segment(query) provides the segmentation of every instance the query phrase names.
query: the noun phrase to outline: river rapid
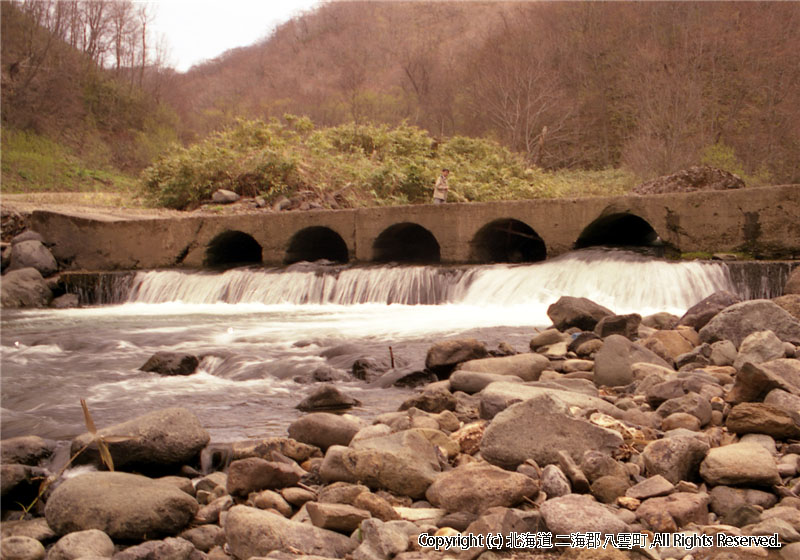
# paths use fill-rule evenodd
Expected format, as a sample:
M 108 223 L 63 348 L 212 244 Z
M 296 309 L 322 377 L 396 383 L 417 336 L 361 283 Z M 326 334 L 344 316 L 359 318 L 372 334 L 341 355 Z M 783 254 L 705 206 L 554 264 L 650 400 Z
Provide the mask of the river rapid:
M 522 353 L 535 332 L 550 325 L 545 310 L 562 295 L 587 297 L 619 313 L 651 314 L 663 310 L 677 315 L 720 288 L 735 291 L 726 265 L 696 262 L 673 263 L 622 251 L 590 249 L 529 265 L 492 265 L 458 268 L 411 266 L 349 267 L 302 263 L 285 269 L 235 269 L 222 273 L 155 271 L 137 273 L 117 304 L 62 310 L 3 311 L 1 327 L 1 350 L 2 438 L 31 434 L 65 440 L 85 431 L 79 399 L 85 398 L 99 428 L 168 406 L 184 406 L 195 412 L 215 442 L 286 435 L 287 426 L 301 414 L 293 407 L 318 385 L 312 378 L 321 372 L 338 377 L 337 386 L 363 403 L 351 412 L 368 420 L 381 413 L 393 411 L 413 390 L 386 388 L 354 379 L 348 374 L 355 359 L 368 357 L 389 366 L 390 348 L 398 367 L 423 368 L 427 349 L 436 341 L 454 337 L 475 337 L 492 349 L 503 341 Z M 155 351 L 189 352 L 203 357 L 197 374 L 169 378 L 138 369 Z

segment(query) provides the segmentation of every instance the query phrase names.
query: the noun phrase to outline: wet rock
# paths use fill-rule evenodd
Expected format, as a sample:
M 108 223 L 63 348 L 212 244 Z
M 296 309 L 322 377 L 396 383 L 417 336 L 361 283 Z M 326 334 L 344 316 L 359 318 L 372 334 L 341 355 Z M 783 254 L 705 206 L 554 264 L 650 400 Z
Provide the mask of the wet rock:
M 345 394 L 334 385 L 327 384 L 317 388 L 308 396 L 299 403 L 296 408 L 303 411 L 318 411 L 345 410 L 361 404 L 358 400 Z
M 53 493 L 47 501 L 45 513 L 49 525 L 59 534 L 63 535 L 71 532 L 97 528 L 114 539 L 142 539 L 162 535 L 174 535 L 184 529 L 199 508 L 194 499 L 175 487 L 157 482 L 143 476 L 117 472 L 93 472 L 64 481 Z
M 593 331 L 599 321 L 604 317 L 614 315 L 612 311 L 586 298 L 579 298 L 568 296 L 561 296 L 559 300 L 552 304 L 548 307 L 547 314 L 557 330 L 562 331 L 572 327 L 576 327 L 586 331 Z
M 237 558 L 249 558 L 253 556 L 264 556 L 273 551 L 284 551 L 296 554 L 313 555 L 334 558 L 342 558 L 356 548 L 357 543 L 344 535 L 309 525 L 288 520 L 277 514 L 244 506 L 234 506 L 228 512 L 224 528 L 228 546 L 232 554 Z
M 37 308 L 46 307 L 52 299 L 52 293 L 39 271 L 33 268 L 24 268 L 11 271 L 3 275 L 0 285 L 0 305 L 4 308 Z
M 522 353 L 511 356 L 487 358 L 463 362 L 458 367 L 458 371 L 481 372 L 505 376 L 515 376 L 527 381 L 537 381 L 544 370 L 550 366 L 550 361 L 544 355 L 533 353 Z
M 587 495 L 571 494 L 551 499 L 544 502 L 540 507 L 540 513 L 546 524 L 548 530 L 554 534 L 564 534 L 592 532 L 599 532 L 603 535 L 608 534 L 615 534 L 628 531 L 628 526 L 608 508 Z
M 784 343 L 771 331 L 767 330 L 752 333 L 746 336 L 740 345 L 738 353 L 733 365 L 737 370 L 741 369 L 745 362 L 750 362 L 754 364 L 759 364 L 784 357 Z
M 766 434 L 776 438 L 800 438 L 800 414 L 796 411 L 792 413 L 766 403 L 740 403 L 732 408 L 727 417 L 726 426 L 730 432 L 740 434 L 755 433 Z
M 725 291 L 717 291 L 688 309 L 686 313 L 679 319 L 678 324 L 688 326 L 693 328 L 698 332 L 715 316 L 724 309 L 730 306 L 741 302 L 741 298 L 731 292 Z
M 469 463 L 438 475 L 426 492 L 425 496 L 430 503 L 451 512 L 463 511 L 478 514 L 491 507 L 498 506 L 510 507 L 519 503 L 523 498 L 534 496 L 539 492 L 538 483 L 523 474 L 506 471 L 495 466 L 484 463 Z
M 229 467 L 227 481 L 227 492 L 234 496 L 247 496 L 249 493 L 266 489 L 281 488 L 294 485 L 299 481 L 300 477 L 296 470 L 288 464 L 268 461 L 260 458 L 254 457 L 233 461 Z
M 751 300 L 732 305 L 719 313 L 699 331 L 700 337 L 703 342 L 715 342 L 721 340 L 731 340 L 738 348 L 747 336 L 756 332 L 770 330 L 782 341 L 800 344 L 800 322 L 779 306 L 769 300 Z
M 182 538 L 169 538 L 162 540 L 151 540 L 136 546 L 132 546 L 113 556 L 114 560 L 148 560 L 152 559 L 175 560 L 192 560 L 193 555 L 196 551 L 192 543 Z
M 0 442 L 0 462 L 4 464 L 13 463 L 27 465 L 37 465 L 39 461 L 52 455 L 57 442 L 50 440 L 46 440 L 38 436 L 23 436 L 19 437 L 5 439 Z
M 110 558 L 114 553 L 115 549 L 114 544 L 110 537 L 102 531 L 95 529 L 72 532 L 59 539 L 57 543 L 48 551 L 47 560 L 71 560 L 88 556 Z
M 488 356 L 488 352 L 484 344 L 474 339 L 459 339 L 438 342 L 429 348 L 426 356 L 425 367 L 437 375 L 440 379 L 448 377 L 458 364 L 471 360 L 484 358 Z
M 586 451 L 591 449 L 611 454 L 622 444 L 622 437 L 616 432 L 599 427 L 569 415 L 567 405 L 558 397 L 544 395 L 511 406 L 496 416 L 486 429 L 481 444 L 481 453 L 486 460 L 499 466 L 513 469 L 527 459 L 533 459 L 539 465 L 558 464 L 558 450 L 566 451 L 575 461 L 580 461 Z
M 189 375 L 195 372 L 200 362 L 198 357 L 190 354 L 161 351 L 154 354 L 139 368 L 141 371 L 157 373 L 164 375 Z
M 129 421 L 98 430 L 100 436 L 123 436 L 127 438 L 122 441 L 111 441 L 107 443 L 116 469 L 139 468 L 150 470 L 159 470 L 192 461 L 209 442 L 210 436 L 202 426 L 196 416 L 185 408 L 170 408 L 149 413 Z M 96 444 L 92 443 L 78 458 L 78 462 L 91 461 L 95 464 L 100 464 Z M 86 433 L 72 440 L 71 450 L 73 454 L 95 439 L 91 434 Z
M 288 433 L 291 438 L 303 443 L 317 446 L 324 451 L 332 445 L 348 445 L 354 436 L 362 426 L 357 419 L 324 412 L 316 412 L 304 416 L 289 425 Z
M 313 525 L 320 528 L 349 534 L 359 527 L 362 521 L 371 517 L 371 514 L 367 511 L 347 504 L 312 502 L 307 502 L 306 509 Z
M 641 315 L 634 313 L 633 314 L 604 316 L 600 319 L 595 327 L 594 332 L 603 338 L 613 334 L 620 335 L 632 340 L 638 337 L 638 329 L 642 319 Z
M 0 540 L 0 556 L 7 560 L 44 560 L 45 556 L 45 548 L 41 543 L 31 538 L 22 536 L 13 536 Z
M 12 244 L 10 257 L 11 263 L 8 270 L 11 271 L 32 268 L 37 270 L 43 277 L 47 277 L 57 272 L 58 268 L 56 261 L 52 254 L 42 242 L 37 240 L 32 239 Z
M 776 463 L 771 454 L 761 446 L 750 443 L 737 443 L 711 449 L 700 465 L 700 475 L 709 484 L 713 486 L 722 485 L 736 485 L 767 486 L 781 483 Z
M 598 386 L 621 386 L 630 384 L 633 380 L 632 364 L 639 362 L 644 362 L 670 368 L 670 364 L 651 351 L 619 335 L 611 335 L 604 340 L 603 346 L 595 356 L 594 383 Z
M 67 309 L 76 308 L 80 307 L 80 302 L 79 297 L 75 294 L 64 294 L 52 300 L 51 307 L 57 309 Z

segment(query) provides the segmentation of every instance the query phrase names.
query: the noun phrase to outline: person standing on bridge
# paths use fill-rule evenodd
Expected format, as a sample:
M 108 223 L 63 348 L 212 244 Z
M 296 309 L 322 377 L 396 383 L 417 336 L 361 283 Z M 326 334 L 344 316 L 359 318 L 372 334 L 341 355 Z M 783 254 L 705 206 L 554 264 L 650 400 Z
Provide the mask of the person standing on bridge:
M 448 186 L 449 169 L 444 168 L 441 173 L 435 184 L 433 198 L 433 204 L 442 204 L 446 202 L 449 187 Z

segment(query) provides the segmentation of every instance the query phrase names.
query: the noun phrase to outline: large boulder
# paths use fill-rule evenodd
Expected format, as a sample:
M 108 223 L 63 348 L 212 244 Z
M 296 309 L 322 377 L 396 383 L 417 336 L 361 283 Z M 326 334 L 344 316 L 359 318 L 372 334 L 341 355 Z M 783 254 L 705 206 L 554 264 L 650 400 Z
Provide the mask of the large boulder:
M 726 308 L 713 317 L 699 332 L 701 341 L 710 343 L 722 340 L 731 340 L 738 348 L 747 336 L 756 332 L 770 330 L 782 341 L 800 345 L 800 322 L 779 306 L 770 300 L 752 300 L 738 303 Z
M 440 507 L 450 512 L 466 511 L 477 515 L 491 507 L 498 506 L 512 507 L 527 497 L 535 497 L 539 490 L 539 484 L 527 475 L 507 471 L 498 467 L 484 463 L 468 463 L 437 476 L 435 480 L 426 493 L 427 500 L 436 507 Z
M 592 331 L 603 317 L 609 316 L 615 314 L 611 310 L 596 303 L 586 298 L 580 298 L 569 296 L 561 296 L 559 300 L 552 304 L 548 307 L 547 314 L 557 329 L 561 331 L 565 330 L 571 327 L 576 327 L 585 331 Z
M 485 431 L 480 447 L 482 456 L 488 461 L 501 467 L 513 469 L 528 459 L 533 459 L 538 465 L 559 464 L 559 451 L 565 451 L 578 464 L 586 451 L 591 450 L 612 454 L 624 443 L 618 432 L 600 427 L 581 419 L 572 417 L 565 402 L 552 395 L 545 395 L 513 405 L 496 415 Z
M 481 372 L 501 375 L 516 376 L 526 381 L 535 381 L 539 379 L 541 372 L 550 366 L 550 360 L 541 354 L 533 353 L 523 353 L 515 355 L 502 357 L 494 357 L 472 360 L 460 364 L 456 370 L 460 371 Z
M 199 507 L 195 499 L 174 486 L 156 481 L 143 476 L 119 472 L 94 472 L 68 479 L 59 485 L 47 501 L 45 512 L 48 524 L 60 535 L 92 529 L 99 529 L 113 539 L 136 540 L 177 534 L 191 521 Z
M 691 327 L 698 331 L 703 327 L 716 315 L 724 309 L 730 306 L 741 302 L 741 298 L 735 294 L 724 290 L 713 293 L 688 309 L 684 315 L 678 320 L 678 325 L 683 325 Z
M 18 270 L 26 268 L 33 268 L 40 272 L 44 278 L 50 276 L 58 271 L 58 267 L 55 259 L 52 254 L 42 242 L 37 240 L 33 239 L 12 244 L 10 257 L 11 261 L 9 271 Z
M 672 366 L 655 353 L 621 335 L 612 335 L 606 338 L 602 347 L 595 357 L 594 370 L 594 381 L 597 386 L 622 386 L 630 384 L 633 380 L 633 371 L 631 367 L 635 363 L 644 362 L 668 368 Z
M 124 436 L 123 441 L 112 441 L 107 443 L 116 468 L 138 468 L 148 470 L 159 470 L 186 463 L 194 459 L 210 440 L 210 436 L 193 413 L 184 408 L 170 408 L 146 414 L 135 419 L 99 430 L 99 436 Z M 74 454 L 89 443 L 90 447 L 77 457 L 77 461 L 100 463 L 99 454 L 92 434 L 86 433 L 72 440 L 71 450 Z
M 46 307 L 52 299 L 52 292 L 39 271 L 33 268 L 25 268 L 11 271 L 4 275 L 0 284 L 0 307 L 9 308 Z
M 237 505 L 228 510 L 225 526 L 226 542 L 235 558 L 248 558 L 265 556 L 274 551 L 331 558 L 342 558 L 355 549 L 358 543 L 344 535 L 308 524 L 289 520 L 278 514 L 245 506 Z

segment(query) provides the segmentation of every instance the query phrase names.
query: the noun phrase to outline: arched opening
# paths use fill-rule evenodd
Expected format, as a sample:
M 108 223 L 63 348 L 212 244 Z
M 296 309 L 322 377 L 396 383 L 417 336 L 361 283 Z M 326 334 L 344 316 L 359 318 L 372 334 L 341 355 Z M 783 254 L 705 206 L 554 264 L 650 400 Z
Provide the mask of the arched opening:
M 594 246 L 623 247 L 641 247 L 656 246 L 661 244 L 659 236 L 647 221 L 633 214 L 621 213 L 615 213 L 595 220 L 583 230 L 575 244 L 576 249 Z
M 509 263 L 534 262 L 544 260 L 546 256 L 546 249 L 544 241 L 535 231 L 526 224 L 518 220 L 512 219 L 498 219 L 487 224 L 478 231 L 472 241 L 472 260 L 476 262 L 490 263 L 494 262 Z
M 346 243 L 339 234 L 329 228 L 321 226 L 314 226 L 300 230 L 292 236 L 284 261 L 285 265 L 303 261 L 313 262 L 322 259 L 345 264 L 348 260 L 348 249 Z
M 421 226 L 411 223 L 401 223 L 389 227 L 380 234 L 373 244 L 373 261 L 380 262 L 425 263 L 436 263 L 440 261 L 440 248 L 439 244 L 431 232 Z
M 262 263 L 262 247 L 253 237 L 240 231 L 228 230 L 214 237 L 207 247 L 204 262 L 205 267 L 224 268 Z

